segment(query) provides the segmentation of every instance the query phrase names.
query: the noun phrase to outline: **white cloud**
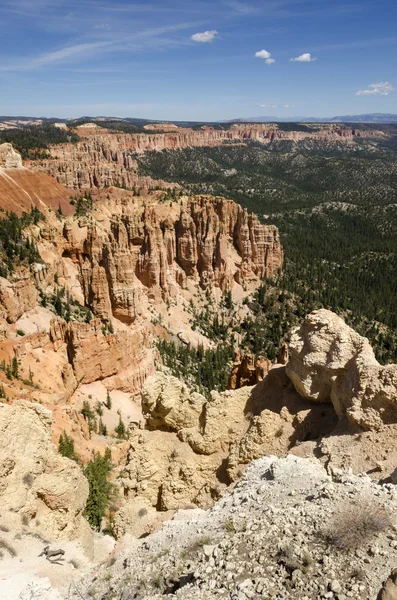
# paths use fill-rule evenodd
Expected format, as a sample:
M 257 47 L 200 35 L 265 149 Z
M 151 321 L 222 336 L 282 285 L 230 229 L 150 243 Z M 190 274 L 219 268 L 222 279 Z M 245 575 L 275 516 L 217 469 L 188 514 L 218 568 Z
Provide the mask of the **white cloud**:
M 96 25 L 95 24 L 95 29 L 102 30 L 100 29 L 110 31 L 112 29 L 110 25 L 107 23 L 100 23 Z
M 291 62 L 312 62 L 316 60 L 316 58 L 311 56 L 311 54 L 309 53 L 303 53 L 303 54 L 297 57 L 293 58 L 290 59 Z
M 370 84 L 367 89 L 357 91 L 355 95 L 360 96 L 375 95 L 386 96 L 390 95 L 396 89 L 388 82 L 380 82 L 378 83 Z
M 255 53 L 255 57 L 257 57 L 265 61 L 266 64 L 270 65 L 274 63 L 275 63 L 275 59 L 271 57 L 271 53 L 266 50 L 262 50 Z
M 196 42 L 207 43 L 212 41 L 218 33 L 216 30 L 209 30 L 204 32 L 193 34 L 191 37 L 191 39 Z
M 263 59 L 268 59 L 271 57 L 271 53 L 263 49 L 264 50 L 259 51 L 255 53 L 255 57 L 257 57 Z
M 263 108 L 276 108 L 279 106 L 276 104 L 261 104 L 260 107 Z

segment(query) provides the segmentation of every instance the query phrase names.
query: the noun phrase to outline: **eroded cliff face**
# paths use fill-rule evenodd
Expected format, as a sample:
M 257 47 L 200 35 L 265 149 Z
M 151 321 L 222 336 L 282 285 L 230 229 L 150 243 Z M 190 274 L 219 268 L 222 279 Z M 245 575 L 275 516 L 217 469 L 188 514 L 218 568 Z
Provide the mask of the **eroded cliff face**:
M 67 144 L 54 146 L 49 149 L 52 158 L 36 162 L 31 167 L 50 174 L 67 187 L 83 190 L 108 187 L 114 185 L 130 188 L 137 187 L 173 187 L 162 181 L 155 181 L 148 177 L 139 177 L 137 165 L 133 155 L 151 151 L 174 150 L 192 147 L 217 146 L 227 143 L 253 140 L 265 144 L 270 144 L 276 140 L 291 140 L 297 142 L 304 140 L 309 140 L 332 143 L 336 142 L 351 143 L 362 137 L 384 137 L 383 132 L 369 131 L 362 131 L 352 128 L 341 128 L 336 125 L 324 125 L 317 131 L 283 131 L 273 124 L 235 124 L 228 129 L 218 130 L 208 127 L 195 130 L 187 128 L 165 133 L 130 134 L 108 133 L 100 127 L 80 130 L 80 136 L 88 136 L 76 144 Z
M 63 429 L 74 437 L 77 452 L 86 461 L 94 450 L 102 451 L 109 443 L 118 462 L 126 451 L 125 445 L 90 433 L 88 423 L 80 413 L 83 402 L 88 402 L 93 410 L 112 393 L 113 408 L 104 410 L 103 421 L 110 434 L 117 425 L 120 412 L 126 424 L 140 419 L 139 395 L 145 380 L 155 372 L 156 351 L 154 341 L 157 336 L 182 337 L 193 344 L 210 342 L 202 334 L 192 330 L 190 304 L 196 296 L 204 299 L 207 291 L 220 300 L 222 292 L 232 290 L 244 295 L 243 289 L 254 289 L 264 276 L 272 276 L 282 268 L 283 254 L 276 227 L 261 224 L 258 219 L 231 201 L 208 196 L 180 197 L 174 200 L 157 191 L 139 196 L 130 191 L 113 188 L 94 194 L 93 208 L 84 216 L 65 216 L 74 209 L 68 202 L 62 216 L 56 214 L 58 193 L 66 190 L 49 176 L 20 168 L 20 161 L 16 166 L 5 170 L 6 177 L 0 180 L 12 184 L 21 198 L 27 198 L 26 210 L 34 204 L 44 211 L 45 218 L 23 232 L 37 247 L 42 261 L 19 268 L 6 279 L 0 277 L 0 359 L 5 369 L 16 358 L 19 363 L 19 377 L 11 380 L 0 374 L 6 398 L 9 403 L 24 397 L 47 406 L 54 413 L 53 438 L 56 443 Z M 50 185 L 44 195 L 37 186 L 37 194 L 15 183 L 21 172 L 25 181 L 53 183 L 53 198 Z M 55 302 L 62 310 L 56 315 Z M 41 202 L 30 202 L 33 197 Z
M 177 379 L 158 373 L 146 381 L 143 390 L 143 422 L 131 429 L 127 463 L 120 479 L 127 502 L 116 518 L 116 530 L 119 535 L 128 530 L 130 515 L 144 503 L 163 511 L 194 505 L 207 506 L 223 493 L 226 484 L 238 479 L 246 465 L 255 459 L 268 455 L 284 456 L 288 453 L 319 458 L 332 474 L 348 467 L 357 473 L 368 472 L 375 480 L 395 481 L 395 464 L 397 453 L 394 442 L 397 429 L 396 406 L 396 365 L 380 366 L 376 361 L 369 343 L 327 309 L 312 312 L 293 335 L 290 348 L 291 356 L 289 363 L 272 365 L 263 379 L 256 385 L 220 393 L 212 392 L 209 401 L 190 390 Z M 285 348 L 280 360 L 285 358 Z
M 11 407 L 0 403 L 0 497 L 2 509 L 0 519 L 2 525 L 19 531 L 23 525 L 29 525 L 31 531 L 42 535 L 46 538 L 79 539 L 89 546 L 92 542 L 92 533 L 83 516 L 86 500 L 88 496 L 88 483 L 76 463 L 59 455 L 51 441 L 52 414 L 39 404 L 27 402 L 16 402 Z
M 115 194 L 110 193 L 109 198 L 98 205 L 96 211 L 102 211 L 102 218 L 82 219 L 78 223 L 66 221 L 63 231 L 65 241 L 63 256 L 71 258 L 79 267 L 86 304 L 101 318 L 108 319 L 112 316 L 127 324 L 135 323 L 144 313 L 149 301 L 159 301 L 174 298 L 191 283 L 200 285 L 203 289 L 217 287 L 224 291 L 230 290 L 236 284 L 245 284 L 275 275 L 282 268 L 283 254 L 277 229 L 273 226 L 260 224 L 259 220 L 232 201 L 204 196 L 182 198 L 179 203 L 138 203 L 133 197 L 121 199 Z

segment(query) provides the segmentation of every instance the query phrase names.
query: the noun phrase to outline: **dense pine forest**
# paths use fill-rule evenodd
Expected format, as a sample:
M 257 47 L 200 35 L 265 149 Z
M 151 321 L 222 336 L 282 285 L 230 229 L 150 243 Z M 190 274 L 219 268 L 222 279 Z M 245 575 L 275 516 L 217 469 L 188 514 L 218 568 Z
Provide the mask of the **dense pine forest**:
M 261 220 L 278 226 L 286 256 L 284 274 L 277 281 L 265 282 L 253 305 L 254 320 L 240 324 L 246 347 L 274 359 L 275 348 L 281 340 L 287 338 L 290 327 L 313 308 L 326 307 L 341 315 L 362 334 L 369 338 L 381 363 L 397 361 L 397 190 L 397 126 L 387 126 L 385 139 L 381 141 L 358 140 L 355 144 L 282 141 L 268 146 L 257 143 L 229 144 L 216 148 L 197 148 L 148 154 L 137 157 L 142 173 L 180 183 L 193 193 L 209 193 L 229 197 L 260 216 Z
M 0 132 L 0 144 L 7 142 L 12 143 L 16 150 L 21 153 L 23 159 L 38 159 L 48 157 L 47 149 L 51 145 L 78 141 L 79 137 L 69 129 L 62 129 L 50 123 L 42 123 L 44 124 L 31 125 L 16 129 L 8 129 Z

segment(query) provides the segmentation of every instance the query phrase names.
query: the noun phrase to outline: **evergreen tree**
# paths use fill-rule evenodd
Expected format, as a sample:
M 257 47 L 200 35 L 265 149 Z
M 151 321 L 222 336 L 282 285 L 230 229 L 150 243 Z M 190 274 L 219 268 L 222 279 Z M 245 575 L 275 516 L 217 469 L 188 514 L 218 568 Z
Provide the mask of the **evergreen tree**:
M 80 460 L 78 454 L 75 452 L 74 441 L 71 437 L 69 437 L 65 431 L 60 435 L 58 448 L 61 455 L 77 462 Z
M 86 400 L 84 400 L 82 409 L 80 411 L 86 421 L 87 421 L 91 420 L 95 418 L 95 414 L 92 409 L 89 402 Z
M 106 408 L 110 410 L 112 407 L 112 403 L 111 396 L 109 390 L 107 390 L 107 395 L 105 404 Z
M 93 529 L 100 531 L 103 519 L 105 515 L 110 501 L 115 490 L 109 480 L 110 474 L 112 469 L 110 448 L 107 448 L 103 457 L 98 453 L 94 453 L 92 458 L 84 469 L 84 473 L 89 483 L 89 494 L 85 509 L 85 516 Z
M 11 373 L 13 378 L 18 379 L 19 375 L 19 364 L 18 360 L 16 356 L 14 356 L 12 360 L 11 369 Z
M 107 428 L 105 424 L 103 422 L 101 417 L 99 420 L 99 424 L 98 431 L 100 435 L 107 436 Z
M 119 422 L 116 428 L 115 429 L 115 434 L 116 432 L 118 438 L 121 439 L 127 439 L 128 436 L 127 433 L 125 425 L 121 417 L 121 415 L 119 415 Z

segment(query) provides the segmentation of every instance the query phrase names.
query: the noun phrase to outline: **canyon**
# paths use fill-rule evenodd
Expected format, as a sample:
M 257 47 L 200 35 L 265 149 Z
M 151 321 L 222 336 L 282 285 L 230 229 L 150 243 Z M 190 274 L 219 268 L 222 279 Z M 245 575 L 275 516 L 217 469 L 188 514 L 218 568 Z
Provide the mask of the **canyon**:
M 227 129 L 215 129 L 209 126 L 203 126 L 199 129 L 179 128 L 172 132 L 160 133 L 131 134 L 109 131 L 99 126 L 80 126 L 76 130 L 82 139 L 75 144 L 59 144 L 49 147 L 48 152 L 50 157 L 39 161 L 35 161 L 30 165 L 32 169 L 51 174 L 63 185 L 78 190 L 101 189 L 111 186 L 130 188 L 172 186 L 160 180 L 152 180 L 139 174 L 138 166 L 134 156 L 147 152 L 160 152 L 164 150 L 174 150 L 198 147 L 215 147 L 227 144 L 237 144 L 252 141 L 268 146 L 275 141 L 287 141 L 298 142 L 306 140 L 328 144 L 342 143 L 348 145 L 362 139 L 387 139 L 386 135 L 383 131 L 369 130 L 360 130 L 353 127 L 339 127 L 335 125 L 323 125 L 308 131 L 283 131 L 273 124 L 235 124 Z
M 313 131 L 282 131 L 273 126 L 237 124 L 224 131 L 206 127 L 197 130 L 166 126 L 167 132 L 136 134 L 113 133 L 87 124 L 77 129 L 81 141 L 49 147 L 50 158 L 24 161 L 9 143 L 0 145 L 0 204 L 6 222 L 10 210 L 19 215 L 20 238 L 15 237 L 14 265 L 3 258 L 0 289 L 0 498 L 4 509 L 0 517 L 0 580 L 9 589 L 9 600 L 38 597 L 49 600 L 97 597 L 157 598 L 168 592 L 182 598 L 210 598 L 215 585 L 231 598 L 251 598 L 258 594 L 301 598 L 371 598 L 391 572 L 397 543 L 394 535 L 397 393 L 397 365 L 380 365 L 367 341 L 330 310 L 320 309 L 302 317 L 287 343 L 278 337 L 279 352 L 275 361 L 240 348 L 244 328 L 253 323 L 261 289 L 265 303 L 285 264 L 278 229 L 225 197 L 189 193 L 182 186 L 140 175 L 135 155 L 167 149 L 235 144 L 250 140 L 267 145 L 276 140 L 354 144 L 358 138 L 378 139 L 383 133 L 328 125 Z M 354 567 L 371 569 L 361 580 L 344 565 L 349 563 L 325 538 L 319 542 L 320 525 L 354 497 L 358 507 L 363 499 L 391 515 L 354 556 Z M 222 365 L 228 389 L 197 390 L 192 377 L 174 377 L 172 367 L 182 367 L 188 352 L 216 351 L 222 343 L 236 346 L 235 358 Z M 97 533 L 87 524 L 86 502 L 91 490 L 84 465 L 110 450 L 112 465 L 111 483 L 114 495 Z M 56 541 L 65 545 L 68 559 L 62 576 L 54 565 L 41 565 L 27 555 L 27 548 L 39 549 Z M 60 455 L 60 439 L 65 435 L 73 441 L 75 460 Z M 165 362 L 159 340 L 175 346 L 174 364 Z M 20 559 L 25 575 L 17 586 L 13 569 Z M 257 520 L 263 522 L 269 544 L 260 545 L 263 534 Z M 26 222 L 22 218 L 34 208 L 41 212 Z M 36 250 L 27 261 L 21 247 Z M 277 291 L 280 304 L 286 302 L 282 289 Z M 298 530 L 303 518 L 308 537 Z M 3 235 L 2 251 L 8 247 Z

